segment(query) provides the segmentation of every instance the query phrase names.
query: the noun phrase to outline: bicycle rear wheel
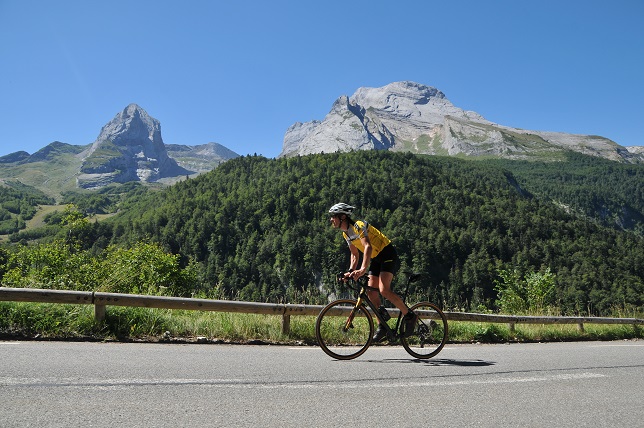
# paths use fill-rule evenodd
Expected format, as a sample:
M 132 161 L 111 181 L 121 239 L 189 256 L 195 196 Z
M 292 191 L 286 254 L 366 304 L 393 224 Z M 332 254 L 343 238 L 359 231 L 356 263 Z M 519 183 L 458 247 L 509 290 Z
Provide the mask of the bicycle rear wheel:
M 410 308 L 418 317 L 414 333 L 410 337 L 401 337 L 401 342 L 406 351 L 411 355 L 420 359 L 428 359 L 438 354 L 442 349 L 447 341 L 448 333 L 448 325 L 446 316 L 435 304 L 427 302 L 420 302 Z
M 321 310 L 316 321 L 316 336 L 319 345 L 327 355 L 340 360 L 346 360 L 355 358 L 363 354 L 371 344 L 374 330 L 372 316 L 363 305 L 356 307 L 357 301 L 349 299 L 341 299 L 330 303 Z

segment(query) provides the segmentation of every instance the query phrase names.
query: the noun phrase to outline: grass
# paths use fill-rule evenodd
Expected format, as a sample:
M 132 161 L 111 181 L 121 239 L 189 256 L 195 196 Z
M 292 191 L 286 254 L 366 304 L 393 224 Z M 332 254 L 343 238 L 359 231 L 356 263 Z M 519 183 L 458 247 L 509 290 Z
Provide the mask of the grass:
M 45 226 L 46 224 L 44 220 L 47 215 L 53 213 L 57 211 L 64 211 L 65 206 L 57 205 L 39 205 L 36 213 L 34 217 L 26 222 L 27 228 L 35 228 Z
M 291 316 L 290 321 L 290 334 L 282 333 L 282 316 L 264 315 L 121 307 L 107 306 L 105 322 L 95 322 L 93 305 L 68 305 L 36 303 L 0 302 L 0 339 L 100 340 L 137 341 L 174 341 L 220 343 L 258 343 L 315 345 L 315 316 Z M 545 325 L 517 324 L 514 331 L 506 324 L 463 322 L 451 321 L 449 325 L 449 342 L 454 343 L 489 343 L 555 341 L 644 339 L 644 326 L 585 324 L 582 332 L 577 325 Z
M 464 322 L 451 322 L 450 327 L 450 339 L 459 338 L 461 342 L 499 343 L 510 342 L 550 342 L 584 340 L 607 340 L 640 339 L 644 338 L 644 328 L 640 326 L 629 325 L 585 324 L 582 332 L 576 324 L 517 324 L 513 331 L 505 324 L 478 323 Z

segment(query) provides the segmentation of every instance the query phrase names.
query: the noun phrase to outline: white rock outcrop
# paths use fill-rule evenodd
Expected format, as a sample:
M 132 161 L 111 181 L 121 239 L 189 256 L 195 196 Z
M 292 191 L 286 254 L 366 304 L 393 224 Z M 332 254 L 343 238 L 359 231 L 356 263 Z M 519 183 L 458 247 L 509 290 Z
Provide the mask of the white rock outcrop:
M 624 162 L 644 162 L 644 154 L 629 150 L 604 137 L 540 131 L 529 131 L 496 124 L 487 120 L 476 112 L 464 110 L 453 105 L 439 89 L 413 82 L 401 81 L 378 88 L 361 87 L 350 97 L 343 95 L 336 100 L 330 111 L 323 120 L 294 124 L 286 131 L 280 157 L 359 150 L 386 150 L 409 151 L 422 154 L 476 156 L 487 156 L 520 159 L 536 158 L 552 159 L 552 153 L 570 150 Z

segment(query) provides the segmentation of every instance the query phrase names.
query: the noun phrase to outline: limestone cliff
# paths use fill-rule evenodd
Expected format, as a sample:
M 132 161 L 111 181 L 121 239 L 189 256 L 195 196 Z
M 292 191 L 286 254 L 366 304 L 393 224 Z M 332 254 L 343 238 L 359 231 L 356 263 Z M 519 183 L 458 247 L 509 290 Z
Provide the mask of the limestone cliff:
M 395 82 L 380 88 L 359 88 L 351 97 L 339 96 L 324 120 L 293 124 L 286 132 L 280 157 L 326 152 L 345 152 L 355 150 L 386 150 L 409 151 L 422 154 L 498 157 L 516 159 L 555 159 L 563 150 L 571 150 L 622 162 L 644 162 L 644 154 L 631 151 L 604 137 L 553 132 L 523 130 L 490 122 L 479 114 L 456 107 L 438 89 L 413 82 Z

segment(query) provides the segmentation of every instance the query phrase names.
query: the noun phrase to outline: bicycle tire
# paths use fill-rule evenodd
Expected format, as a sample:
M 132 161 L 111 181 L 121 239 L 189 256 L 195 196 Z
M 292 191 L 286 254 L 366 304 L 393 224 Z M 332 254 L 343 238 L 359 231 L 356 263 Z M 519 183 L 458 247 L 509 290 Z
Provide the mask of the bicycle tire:
M 419 359 L 427 359 L 436 355 L 443 349 L 448 337 L 448 325 L 447 318 L 440 308 L 434 304 L 429 302 L 420 302 L 410 308 L 418 317 L 415 330 L 413 334 L 407 337 L 401 337 L 401 342 L 405 350 L 411 355 Z
M 356 358 L 364 353 L 371 344 L 374 331 L 373 318 L 367 309 L 362 305 L 356 307 L 357 301 L 350 299 L 340 299 L 330 303 L 321 310 L 317 318 L 315 328 L 318 344 L 325 353 L 333 358 L 340 360 L 347 360 Z M 347 330 L 346 325 L 351 325 Z

